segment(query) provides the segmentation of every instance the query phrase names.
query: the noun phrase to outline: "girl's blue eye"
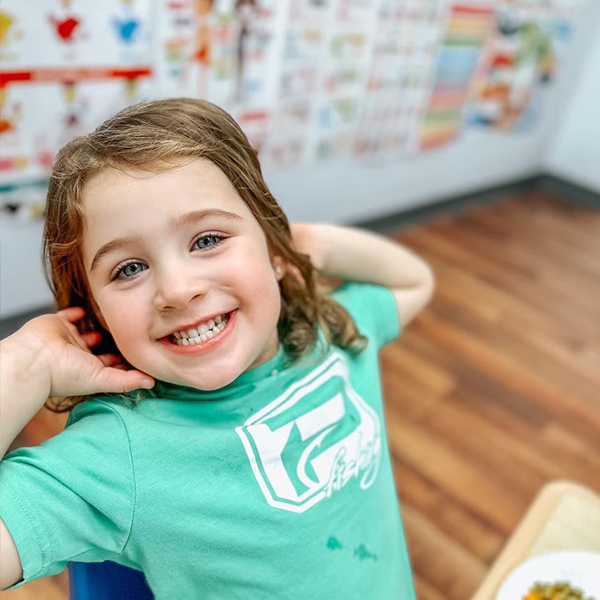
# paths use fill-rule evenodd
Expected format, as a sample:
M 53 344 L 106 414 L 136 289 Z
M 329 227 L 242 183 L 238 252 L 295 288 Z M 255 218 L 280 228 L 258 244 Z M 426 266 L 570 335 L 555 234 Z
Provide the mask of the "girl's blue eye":
M 213 239 L 217 240 L 217 242 L 213 244 L 209 245 L 199 246 L 200 249 L 210 248 L 218 245 L 223 241 L 223 236 L 219 234 L 215 233 L 210 233 L 201 236 L 194 242 L 194 246 L 202 240 Z
M 112 278 L 112 280 L 132 278 L 136 275 L 142 271 L 131 272 L 133 271 L 129 268 L 134 266 L 147 267 L 141 263 L 136 261 L 131 261 L 123 265 L 117 270 Z
M 124 279 L 133 279 L 140 271 L 132 271 L 129 267 L 137 266 L 147 268 L 147 266 L 137 261 L 131 261 L 123 264 L 115 273 L 111 280 Z M 201 250 L 209 250 L 217 246 L 222 242 L 224 238 L 221 234 L 215 233 L 207 233 L 209 234 L 204 234 L 195 240 L 194 247 L 202 240 L 216 240 L 216 242 L 211 244 L 205 244 L 197 247 Z

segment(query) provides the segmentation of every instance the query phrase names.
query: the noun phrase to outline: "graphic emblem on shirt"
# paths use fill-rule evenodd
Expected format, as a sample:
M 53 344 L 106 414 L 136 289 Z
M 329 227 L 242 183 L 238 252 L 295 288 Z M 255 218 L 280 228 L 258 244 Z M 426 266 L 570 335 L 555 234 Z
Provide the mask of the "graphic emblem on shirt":
M 372 485 L 377 476 L 381 454 L 381 424 L 377 414 L 356 391 L 351 384 L 344 356 L 334 351 L 326 361 L 249 419 L 236 430 L 242 441 L 256 479 L 269 505 L 292 512 L 303 512 L 350 484 L 366 489 Z

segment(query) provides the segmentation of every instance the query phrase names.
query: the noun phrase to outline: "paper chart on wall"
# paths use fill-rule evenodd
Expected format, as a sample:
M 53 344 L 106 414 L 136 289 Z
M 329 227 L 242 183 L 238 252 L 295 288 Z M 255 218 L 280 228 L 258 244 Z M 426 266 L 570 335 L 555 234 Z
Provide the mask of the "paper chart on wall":
M 162 95 L 203 98 L 215 103 L 233 114 L 243 110 L 268 109 L 274 101 L 273 73 L 277 62 L 277 36 L 281 34 L 284 3 L 273 0 L 239 0 L 235 2 L 219 0 L 160 0 L 156 20 L 156 56 L 158 89 Z
M 445 0 L 382 0 L 379 8 L 367 89 L 367 94 L 352 150 L 355 157 L 379 162 L 386 159 L 394 160 L 401 156 L 413 153 L 416 149 L 420 124 L 425 104 L 431 93 L 436 58 L 442 38 L 443 26 L 447 8 Z
M 451 6 L 446 25 L 443 43 L 437 58 L 437 62 L 434 87 L 425 112 L 421 128 L 419 146 L 421 150 L 429 150 L 448 144 L 458 136 L 464 125 L 463 113 L 473 79 L 481 60 L 482 52 L 494 25 L 495 9 L 492 2 L 455 4 Z
M 319 74 L 320 85 L 315 99 L 313 136 L 309 153 L 314 160 L 345 158 L 351 154 L 361 112 L 364 110 L 370 65 L 372 58 L 372 41 L 375 37 L 377 21 L 377 3 L 373 0 L 342 0 L 334 6 L 326 35 L 327 50 Z
M 0 184 L 48 176 L 56 150 L 75 136 L 88 131 L 119 109 L 149 96 L 152 71 L 148 58 L 151 39 L 149 25 L 150 0 L 139 0 L 135 3 L 114 0 L 91 4 L 83 0 L 45 0 L 34 3 L 15 0 L 4 0 L 0 12 L 0 58 L 2 65 L 0 73 L 0 127 L 1 143 L 0 166 Z
M 281 41 L 279 69 L 275 77 L 276 102 L 271 110 L 266 139 L 261 151 L 261 159 L 275 166 L 282 167 L 296 167 L 311 160 L 310 152 L 311 142 L 314 136 L 314 100 L 320 88 L 320 69 L 327 50 L 327 28 L 332 19 L 332 12 L 334 4 L 331 0 L 316 1 L 304 0 L 290 0 L 284 24 L 284 33 Z
M 544 96 L 551 82 L 556 78 L 566 49 L 571 39 L 573 23 L 577 16 L 581 3 L 567 0 L 561 2 L 499 2 L 495 31 L 489 41 L 481 71 L 474 83 L 471 102 L 468 108 L 467 119 L 469 125 L 488 127 L 504 131 L 526 131 L 534 128 Z

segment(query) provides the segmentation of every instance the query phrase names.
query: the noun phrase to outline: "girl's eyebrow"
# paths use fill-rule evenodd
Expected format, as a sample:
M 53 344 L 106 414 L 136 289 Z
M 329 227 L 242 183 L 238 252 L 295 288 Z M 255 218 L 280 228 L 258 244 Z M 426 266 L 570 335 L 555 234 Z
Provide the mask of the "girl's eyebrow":
M 173 232 L 185 225 L 195 223 L 210 217 L 218 217 L 234 221 L 243 220 L 243 217 L 235 213 L 215 208 L 213 209 L 207 209 L 191 211 L 170 219 L 168 223 L 168 230 Z M 117 238 L 103 245 L 96 253 L 92 261 L 90 268 L 90 273 L 93 273 L 97 268 L 102 258 L 114 251 L 128 245 L 142 245 L 142 238 L 138 235 L 134 236 Z

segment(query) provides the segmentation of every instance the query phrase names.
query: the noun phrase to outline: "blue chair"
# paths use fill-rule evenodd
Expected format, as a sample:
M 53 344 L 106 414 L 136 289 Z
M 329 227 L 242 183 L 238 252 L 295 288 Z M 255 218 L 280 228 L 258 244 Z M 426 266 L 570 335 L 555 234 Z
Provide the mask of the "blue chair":
M 70 600 L 154 600 L 154 597 L 144 578 L 143 572 L 117 564 L 111 561 L 106 561 L 101 563 L 92 563 L 72 562 L 68 563 Z

